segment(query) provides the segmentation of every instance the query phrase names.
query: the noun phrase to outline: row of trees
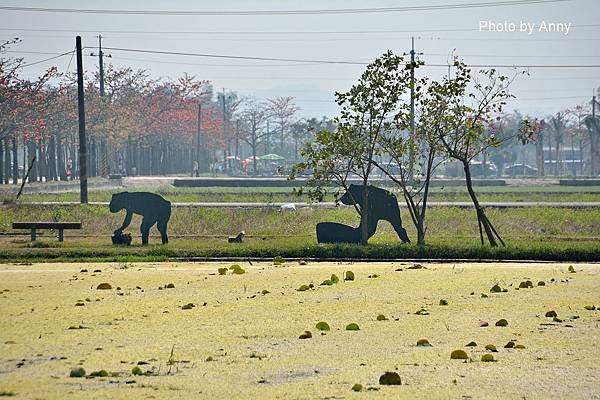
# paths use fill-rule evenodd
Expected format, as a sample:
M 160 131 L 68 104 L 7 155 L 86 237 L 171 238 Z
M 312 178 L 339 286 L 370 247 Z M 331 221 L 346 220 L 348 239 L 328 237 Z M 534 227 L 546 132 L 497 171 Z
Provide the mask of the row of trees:
M 536 134 L 532 141 L 525 146 L 516 141 L 506 140 L 496 147 L 490 149 L 482 155 L 482 161 L 492 161 L 497 167 L 497 175 L 501 174 L 505 166 L 519 161 L 523 169 L 517 168 L 513 169 L 512 174 L 523 175 L 553 176 L 576 175 L 596 176 L 600 174 L 600 131 L 598 127 L 598 119 L 592 109 L 594 106 L 591 102 L 560 111 L 555 114 L 533 120 Z M 500 138 L 510 137 L 519 126 L 525 117 L 516 110 L 511 113 L 502 113 L 490 127 Z M 533 171 L 525 165 L 530 163 L 538 171 Z M 600 111 L 600 104 L 596 102 L 596 110 Z M 531 152 L 533 157 L 527 157 Z
M 186 74 L 177 79 L 154 79 L 147 71 L 109 66 L 103 72 L 103 86 L 99 71 L 85 73 L 86 128 L 88 139 L 89 176 L 102 176 L 117 173 L 153 175 L 191 172 L 195 160 L 201 172 L 232 169 L 239 165 L 235 160 L 274 152 L 293 161 L 299 157 L 299 150 L 310 137 L 312 130 L 331 127 L 329 119 L 297 119 L 298 109 L 292 97 L 277 97 L 263 102 L 242 98 L 235 91 L 214 93 L 211 83 Z M 6 50 L 20 41 L 14 40 L 0 43 L 0 182 L 17 182 L 29 165 L 33 166 L 30 176 L 31 180 L 63 180 L 78 176 L 77 94 L 76 77 L 73 73 L 60 73 L 54 66 L 36 80 L 21 78 L 25 60 L 6 56 Z

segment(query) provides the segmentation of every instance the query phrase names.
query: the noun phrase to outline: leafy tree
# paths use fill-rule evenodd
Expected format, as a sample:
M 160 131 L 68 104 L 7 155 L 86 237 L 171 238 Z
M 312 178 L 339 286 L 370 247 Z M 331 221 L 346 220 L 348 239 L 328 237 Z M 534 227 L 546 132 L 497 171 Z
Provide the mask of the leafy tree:
M 396 116 L 406 105 L 399 101 L 409 88 L 407 83 L 411 68 L 406 66 L 403 58 L 388 51 L 368 65 L 356 84 L 351 87 L 349 91 L 336 94 L 336 101 L 341 109 L 340 115 L 335 119 L 336 131 L 321 131 L 317 133 L 314 141 L 306 145 L 302 153 L 306 161 L 300 163 L 295 166 L 291 177 L 308 169 L 313 174 L 307 183 L 310 196 L 321 201 L 325 193 L 325 187 L 332 183 L 339 189 L 348 190 L 350 177 L 357 177 L 361 185 L 366 189 L 370 177 L 375 167 L 373 161 L 380 153 L 379 140 L 382 134 L 397 127 Z M 361 242 L 366 245 L 368 238 L 368 219 L 369 199 L 367 190 L 363 190 L 362 206 L 359 205 L 359 199 L 353 199 L 353 204 L 361 219 Z
M 261 141 L 266 135 L 266 130 L 264 129 L 264 125 L 268 118 L 268 109 L 266 104 L 254 101 L 248 101 L 244 104 L 244 108 L 239 117 L 243 125 L 244 131 L 243 139 L 251 148 L 253 175 L 257 175 L 257 153 L 258 147 Z
M 388 156 L 390 160 L 386 165 L 373 160 L 376 166 L 389 178 L 398 185 L 402 193 L 413 224 L 417 232 L 417 245 L 425 245 L 427 204 L 431 179 L 436 168 L 445 158 L 433 127 L 439 124 L 437 110 L 439 106 L 436 98 L 429 93 L 428 78 L 415 79 L 413 99 L 415 107 L 414 124 L 414 131 L 412 126 L 413 116 L 412 111 L 406 106 L 401 107 L 395 118 L 396 128 L 383 133 L 380 138 L 382 153 Z M 403 76 L 408 85 L 412 85 L 411 76 Z M 416 62 L 413 68 L 418 68 L 423 62 Z
M 301 109 L 294 103 L 294 97 L 276 97 L 272 99 L 267 99 L 267 103 L 269 108 L 269 116 L 275 121 L 277 128 L 277 133 L 279 137 L 279 150 L 282 154 L 284 152 L 285 144 L 287 138 L 289 134 L 289 129 L 294 117 L 295 113 Z
M 433 82 L 430 86 L 430 92 L 437 102 L 437 123 L 434 128 L 434 133 L 449 157 L 458 161 L 462 164 L 464 170 L 467 189 L 475 208 L 478 221 L 481 243 L 484 243 L 483 234 L 484 232 L 491 247 L 497 246 L 498 242 L 505 244 L 480 205 L 473 187 L 472 176 L 470 166 L 471 161 L 488 149 L 499 145 L 500 141 L 486 126 L 496 114 L 501 113 L 507 100 L 513 97 L 508 90 L 510 83 L 516 78 L 516 74 L 511 78 L 500 74 L 494 69 L 480 71 L 478 77 L 473 77 L 470 69 L 463 62 L 456 60 L 454 64 L 455 71 L 454 76 L 447 76 L 440 82 Z M 532 125 L 528 120 L 524 120 L 517 134 L 524 142 L 531 136 Z

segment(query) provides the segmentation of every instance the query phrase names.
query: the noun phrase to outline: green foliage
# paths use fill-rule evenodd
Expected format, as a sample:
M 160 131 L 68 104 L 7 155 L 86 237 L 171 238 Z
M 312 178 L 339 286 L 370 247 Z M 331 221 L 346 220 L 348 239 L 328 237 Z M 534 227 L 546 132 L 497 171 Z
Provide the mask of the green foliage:
M 138 366 L 132 367 L 131 374 L 135 376 L 143 375 L 144 373 L 140 367 Z
M 346 271 L 344 275 L 344 280 L 347 281 L 354 281 L 355 278 L 355 274 L 351 271 Z
M 496 346 L 492 344 L 489 344 L 485 346 L 485 349 L 492 352 L 497 352 Z
M 86 373 L 85 369 L 82 367 L 78 367 L 71 369 L 70 374 L 69 376 L 71 377 L 78 378 L 85 377 Z
M 355 323 L 349 323 L 345 328 L 345 330 L 352 331 L 356 331 L 360 330 L 359 325 Z
M 110 283 L 101 283 L 97 286 L 97 290 L 108 290 L 112 289 L 112 287 Z
M 497 284 L 495 284 L 490 290 L 491 293 L 498 293 L 502 292 L 502 288 Z
M 379 384 L 382 385 L 401 385 L 401 379 L 397 372 L 385 372 L 384 374 L 380 376 L 379 380 Z
M 352 386 L 351 390 L 355 392 L 361 392 L 363 389 L 363 385 L 359 383 L 357 383 Z
M 339 116 L 334 120 L 338 128 L 334 131 L 323 131 L 317 132 L 313 141 L 307 143 L 301 154 L 305 160 L 294 166 L 289 179 L 293 179 L 308 169 L 313 173 L 302 190 L 307 192 L 310 198 L 317 201 L 323 201 L 326 192 L 325 187 L 333 184 L 346 192 L 348 178 L 353 175 L 362 179 L 365 185 L 374 168 L 373 163 L 374 157 L 381 153 L 377 143 L 383 132 L 399 128 L 397 115 L 407 106 L 400 100 L 410 87 L 410 70 L 402 57 L 388 51 L 368 65 L 356 84 L 346 92 L 336 92 L 336 100 L 341 110 Z M 358 199 L 353 199 L 356 210 L 365 220 L 367 213 L 357 205 Z M 363 245 L 367 242 L 366 224 L 365 229 L 361 232 Z M 365 196 L 363 200 L 365 207 L 369 199 Z
M 451 359 L 468 359 L 468 357 L 467 353 L 463 350 L 458 349 L 453 351 L 452 352 L 450 356 Z
M 330 329 L 330 327 L 328 323 L 323 321 L 321 321 L 316 324 L 316 329 L 317 329 L 321 331 L 329 331 Z

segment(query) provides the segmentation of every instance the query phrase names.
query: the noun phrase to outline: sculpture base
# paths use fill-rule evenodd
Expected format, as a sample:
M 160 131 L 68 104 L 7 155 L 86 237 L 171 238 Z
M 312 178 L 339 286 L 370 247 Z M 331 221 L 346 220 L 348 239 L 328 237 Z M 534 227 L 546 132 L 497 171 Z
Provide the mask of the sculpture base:
M 129 233 L 125 234 L 121 233 L 122 234 L 113 234 L 111 238 L 112 240 L 113 245 L 124 245 L 128 246 L 131 245 L 132 239 L 132 235 Z

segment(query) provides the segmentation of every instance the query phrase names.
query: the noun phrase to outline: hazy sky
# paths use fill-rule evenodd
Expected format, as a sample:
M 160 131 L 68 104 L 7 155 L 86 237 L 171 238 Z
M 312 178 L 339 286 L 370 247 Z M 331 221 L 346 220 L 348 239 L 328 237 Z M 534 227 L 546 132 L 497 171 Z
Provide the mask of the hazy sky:
M 74 49 L 75 34 L 82 35 L 84 46 L 97 46 L 97 35 L 102 34 L 105 47 L 226 55 L 368 62 L 388 49 L 401 53 L 410 50 L 410 36 L 415 35 L 416 51 L 424 53 L 420 58 L 429 64 L 445 64 L 451 51 L 461 55 L 468 64 L 505 65 L 600 65 L 600 0 L 571 0 L 565 2 L 470 9 L 350 14 L 252 16 L 191 16 L 83 14 L 15 11 L 0 10 L 0 38 L 21 37 L 23 42 L 11 50 L 25 52 L 43 52 L 52 54 L 11 53 L 12 56 L 24 56 L 27 62 L 35 62 Z M 216 90 L 223 88 L 260 99 L 277 95 L 295 95 L 303 116 L 335 115 L 337 109 L 333 101 L 333 91 L 349 89 L 364 67 L 360 65 L 297 63 L 220 59 L 199 57 L 134 53 L 115 50 L 105 50 L 113 57 L 107 61 L 116 65 L 148 69 L 153 76 L 176 77 L 184 72 L 212 81 Z M 483 2 L 494 0 L 422 0 L 400 1 L 379 0 L 363 1 L 349 0 L 327 1 L 240 0 L 208 1 L 95 1 L 0 1 L 0 6 L 106 9 L 203 11 L 332 9 L 398 7 Z M 543 115 L 590 99 L 594 87 L 600 87 L 600 68 L 530 68 L 530 77 L 521 77 L 512 89 L 519 98 L 510 105 L 528 114 Z M 535 24 L 534 32 L 479 32 L 480 21 L 513 22 L 519 27 L 520 22 Z M 23 69 L 24 75 L 33 76 L 54 63 L 60 70 L 75 69 L 75 61 L 66 56 Z M 572 24 L 568 34 L 537 31 L 542 22 Z M 435 77 L 446 72 L 447 68 L 430 66 L 417 72 Z M 96 69 L 97 58 L 84 57 L 85 69 Z

